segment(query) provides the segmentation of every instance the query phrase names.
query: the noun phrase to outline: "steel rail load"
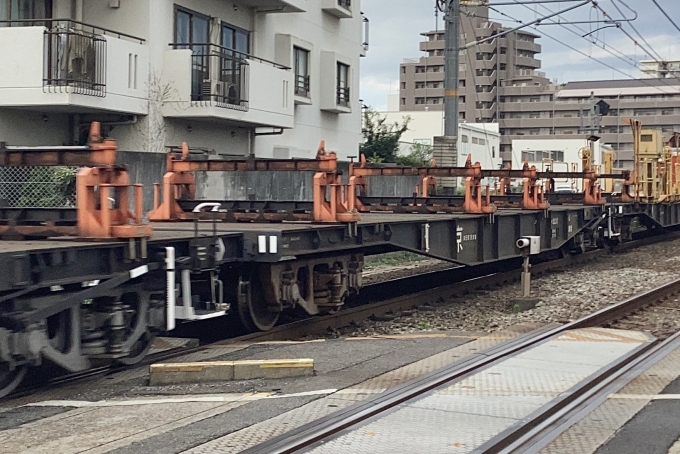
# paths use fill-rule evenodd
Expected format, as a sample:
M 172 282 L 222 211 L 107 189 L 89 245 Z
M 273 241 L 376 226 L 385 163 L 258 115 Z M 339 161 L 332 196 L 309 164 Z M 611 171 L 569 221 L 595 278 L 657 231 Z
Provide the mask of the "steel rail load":
M 639 173 L 621 177 L 632 182 L 631 202 L 604 200 L 594 204 L 573 203 L 530 209 L 509 205 L 479 212 L 441 210 L 445 197 L 417 199 L 429 212 L 369 209 L 376 204 L 360 193 L 360 180 L 343 182 L 333 154 L 322 150 L 317 160 L 210 160 L 190 156 L 188 148 L 169 155 L 162 203 L 158 194 L 150 224 L 141 220 L 141 187 L 123 178 L 125 168 L 115 162 L 115 142 L 101 138 L 96 124 L 87 147 L 0 147 L 0 165 L 80 165 L 76 209 L 0 208 L 3 239 L 0 243 L 0 379 L 0 395 L 10 392 L 21 380 L 27 368 L 49 361 L 72 373 L 111 361 L 129 364 L 142 360 L 157 333 L 174 329 L 176 323 L 219 317 L 234 312 L 251 331 L 272 329 L 283 311 L 300 307 L 310 316 L 340 310 L 349 295 L 361 291 L 364 256 L 394 251 L 410 251 L 461 266 L 488 264 L 503 268 L 522 262 L 516 239 L 535 236 L 537 251 L 545 257 L 565 255 L 630 240 L 644 227 L 649 234 L 680 228 L 680 204 L 675 197 L 659 196 L 660 188 L 672 187 L 666 178 L 653 188 L 658 199 L 647 198 L 648 178 L 641 185 Z M 252 171 L 260 169 L 315 171 L 315 198 L 314 202 L 228 201 L 198 201 L 190 171 Z M 531 170 L 485 170 L 469 166 L 460 170 L 433 167 L 425 172 L 476 172 L 466 178 L 488 175 L 506 178 L 554 177 Z M 129 191 L 135 192 L 135 210 L 129 210 Z M 228 216 L 239 211 L 257 211 L 253 216 Z M 264 222 L 273 211 L 279 223 Z M 604 174 L 591 176 L 579 172 L 580 177 L 600 179 Z M 374 172 L 374 168 L 358 165 L 354 168 Z M 164 220 L 154 222 L 154 213 Z M 187 190 L 190 198 L 179 197 Z M 349 179 L 363 175 L 350 173 Z

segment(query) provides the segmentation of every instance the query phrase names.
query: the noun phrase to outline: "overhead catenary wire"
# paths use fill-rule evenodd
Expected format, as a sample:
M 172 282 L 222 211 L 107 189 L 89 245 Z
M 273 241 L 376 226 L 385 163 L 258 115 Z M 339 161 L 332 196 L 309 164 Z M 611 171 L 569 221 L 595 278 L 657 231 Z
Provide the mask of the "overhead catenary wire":
M 658 3 L 657 0 L 651 0 L 657 7 L 662 13 L 671 23 L 676 29 L 679 33 L 680 32 L 680 28 L 672 18 L 668 14 Z
M 628 23 L 628 24 L 638 36 L 645 44 L 655 55 L 650 55 L 658 64 L 663 64 L 664 58 L 657 52 L 654 49 L 640 33 L 635 27 L 632 22 Z M 620 0 L 619 1 L 621 4 L 636 14 L 637 18 L 637 12 L 630 8 L 627 4 Z M 611 2 L 621 15 L 625 15 L 617 5 L 616 2 Z
M 623 28 L 622 24 L 619 23 L 618 29 L 622 31 L 634 44 L 636 46 L 640 48 L 644 52 L 655 60 L 657 63 L 662 64 L 662 61 L 658 61 L 654 56 L 654 53 L 643 46 L 629 33 Z M 593 2 L 594 7 L 601 11 L 605 17 L 611 17 L 600 5 L 598 2 Z M 628 24 L 633 26 L 630 23 Z
M 587 58 L 592 60 L 628 78 L 640 81 L 640 82 L 665 94 L 677 94 L 677 91 L 668 91 L 659 86 L 653 85 L 645 81 L 645 79 L 639 79 L 603 61 L 591 56 L 569 44 L 546 33 L 541 32 L 542 35 L 570 49 Z M 515 18 L 493 7 L 489 6 L 489 9 L 501 15 L 506 17 L 510 20 L 519 23 L 523 22 L 519 19 Z M 532 26 L 531 28 L 538 31 L 538 27 Z
M 578 33 L 571 28 L 566 26 L 567 24 L 550 19 L 549 22 L 560 26 L 571 33 L 585 40 L 627 64 L 637 69 L 638 67 L 637 61 L 612 46 L 607 47 L 606 43 L 598 38 L 593 38 L 593 40 L 586 38 L 588 31 L 571 23 L 572 26 L 583 33 Z M 549 12 L 555 12 L 541 3 L 542 2 L 537 4 Z M 517 4 L 529 9 L 531 9 L 517 0 L 512 0 Z M 599 40 L 602 44 L 598 44 Z

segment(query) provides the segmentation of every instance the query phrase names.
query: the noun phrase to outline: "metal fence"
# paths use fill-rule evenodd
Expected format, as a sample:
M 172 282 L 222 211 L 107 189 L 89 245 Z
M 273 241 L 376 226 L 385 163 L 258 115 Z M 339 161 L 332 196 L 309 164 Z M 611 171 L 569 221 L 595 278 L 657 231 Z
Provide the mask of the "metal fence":
M 50 29 L 45 31 L 44 60 L 44 69 L 43 84 L 45 88 L 51 91 L 63 90 L 74 93 L 100 97 L 106 96 L 106 41 L 104 37 L 78 29 L 73 28 L 72 24 L 59 22 Z
M 75 176 L 78 168 L 72 167 L 39 167 L 28 166 L 24 167 L 0 167 L 0 207 L 33 207 L 37 208 L 42 207 L 52 208 L 69 207 L 75 207 L 76 202 L 75 187 Z

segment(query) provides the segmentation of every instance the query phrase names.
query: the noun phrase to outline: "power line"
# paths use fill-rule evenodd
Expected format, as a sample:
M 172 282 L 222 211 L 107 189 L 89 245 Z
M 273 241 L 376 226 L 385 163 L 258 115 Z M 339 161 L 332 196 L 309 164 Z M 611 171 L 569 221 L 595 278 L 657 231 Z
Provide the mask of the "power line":
M 654 56 L 651 51 L 648 50 L 644 47 L 633 37 L 623 28 L 621 23 L 617 22 L 618 24 L 617 28 L 618 28 L 637 46 L 648 55 L 653 58 L 654 58 L 657 63 L 662 64 L 662 61 L 658 61 Z M 601 11 L 605 17 L 612 17 L 597 3 L 593 3 L 595 8 Z
M 655 56 L 650 54 L 650 56 L 656 60 L 656 62 L 662 65 L 664 61 L 663 57 L 657 52 L 653 48 L 639 32 L 632 23 L 628 24 L 644 43 L 654 52 Z M 620 0 L 620 3 L 630 10 L 635 13 L 637 18 L 637 12 L 633 10 L 627 4 Z M 621 10 L 616 4 L 617 3 L 613 2 L 612 3 L 619 13 L 623 16 L 625 14 Z
M 592 40 L 587 39 L 584 35 L 576 32 L 562 23 L 551 20 L 552 23 L 560 26 L 571 33 L 595 45 L 616 58 L 637 69 L 637 61 L 636 61 L 610 45 L 610 49 L 605 48 L 606 43 L 596 38 Z M 550 13 L 554 11 L 540 3 L 537 3 Z M 573 27 L 584 33 L 588 32 L 581 27 L 575 26 Z M 516 3 L 523 6 L 531 11 L 531 8 L 518 2 L 517 0 L 512 0 Z M 597 41 L 601 41 L 602 45 L 598 45 Z M 620 56 L 616 55 L 614 51 L 618 53 Z
M 680 28 L 666 12 L 657 2 L 656 0 L 652 0 L 652 1 L 663 14 L 680 33 Z
M 638 80 L 642 83 L 660 91 L 665 94 L 676 94 L 676 92 L 665 91 L 661 87 L 650 84 L 643 79 L 638 79 L 622 71 L 615 67 L 597 59 L 564 42 L 547 34 L 541 32 L 542 35 L 588 58 L 631 79 Z M 513 17 L 494 8 L 489 6 L 490 9 L 501 15 L 506 17 L 515 22 L 522 23 L 522 21 Z M 531 28 L 538 31 L 537 27 L 533 26 Z

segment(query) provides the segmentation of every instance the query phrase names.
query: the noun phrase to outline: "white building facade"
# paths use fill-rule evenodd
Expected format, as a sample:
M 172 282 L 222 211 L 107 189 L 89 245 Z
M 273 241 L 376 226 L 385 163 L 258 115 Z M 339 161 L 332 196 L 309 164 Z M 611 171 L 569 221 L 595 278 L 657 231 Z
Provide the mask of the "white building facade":
M 604 162 L 603 155 L 605 151 L 612 152 L 612 147 L 597 141 L 591 142 L 584 138 L 579 139 L 540 139 L 512 140 L 512 169 L 521 169 L 526 160 L 530 166 L 535 166 L 538 171 L 545 171 L 551 169 L 555 171 L 582 171 L 582 159 L 586 148 L 590 150 L 592 166 L 603 174 L 602 162 Z M 564 179 L 555 181 L 557 190 L 563 190 L 580 189 L 580 181 L 572 181 Z
M 498 169 L 502 165 L 502 161 L 499 150 L 500 136 L 497 123 L 460 123 L 459 128 L 457 165 L 463 166 L 468 155 L 471 155 L 472 163 L 479 162 L 484 169 Z M 410 118 L 408 130 L 402 134 L 400 141 L 404 144 L 418 143 L 432 146 L 436 137 L 444 135 L 444 120 L 442 111 L 389 111 L 385 112 L 379 112 L 381 116 L 386 118 L 386 123 L 402 122 L 408 117 Z M 403 151 L 408 152 L 407 147 L 402 147 Z
M 0 50 L 5 68 L 0 73 L 0 140 L 19 145 L 66 145 L 82 143 L 91 120 L 102 121 L 105 133 L 118 140 L 122 151 L 164 153 L 167 147 L 186 141 L 192 146 L 223 155 L 287 158 L 314 158 L 320 141 L 325 140 L 327 149 L 337 152 L 340 159 L 357 155 L 361 136 L 361 106 L 359 100 L 359 60 L 365 54 L 360 0 L 0 0 Z

